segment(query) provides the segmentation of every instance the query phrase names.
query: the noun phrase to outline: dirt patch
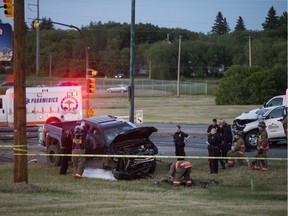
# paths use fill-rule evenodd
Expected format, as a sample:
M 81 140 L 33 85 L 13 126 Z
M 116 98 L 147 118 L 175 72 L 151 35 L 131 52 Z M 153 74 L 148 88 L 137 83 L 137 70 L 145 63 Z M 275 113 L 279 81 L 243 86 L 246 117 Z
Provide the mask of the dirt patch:
M 26 182 L 21 182 L 23 183 L 19 183 L 7 184 L 0 184 L 0 192 L 7 193 L 32 193 L 47 192 L 48 190 L 35 185 L 24 183 Z

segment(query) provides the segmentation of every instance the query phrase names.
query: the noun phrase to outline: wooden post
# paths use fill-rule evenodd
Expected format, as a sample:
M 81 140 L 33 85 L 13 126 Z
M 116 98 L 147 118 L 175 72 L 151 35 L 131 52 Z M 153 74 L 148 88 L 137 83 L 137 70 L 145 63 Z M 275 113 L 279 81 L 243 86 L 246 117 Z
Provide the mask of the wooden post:
M 16 155 L 19 154 L 27 154 L 26 128 L 26 84 L 25 69 L 24 54 L 25 44 L 24 7 L 24 0 L 14 0 L 14 48 L 13 52 L 14 58 L 14 72 L 15 76 L 14 85 L 14 182 L 24 182 L 28 183 L 28 172 L 27 165 L 28 167 L 27 159 L 27 155 Z

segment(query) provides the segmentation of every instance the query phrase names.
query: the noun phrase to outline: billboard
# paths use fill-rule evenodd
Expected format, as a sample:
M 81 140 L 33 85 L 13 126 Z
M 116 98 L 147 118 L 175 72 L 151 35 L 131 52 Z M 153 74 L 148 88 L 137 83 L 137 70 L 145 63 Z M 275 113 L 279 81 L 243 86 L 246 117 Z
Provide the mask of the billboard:
M 13 40 L 12 29 L 11 25 L 7 23 L 5 24 L 1 23 L 0 26 L 0 61 L 10 61 L 12 60 L 13 52 Z

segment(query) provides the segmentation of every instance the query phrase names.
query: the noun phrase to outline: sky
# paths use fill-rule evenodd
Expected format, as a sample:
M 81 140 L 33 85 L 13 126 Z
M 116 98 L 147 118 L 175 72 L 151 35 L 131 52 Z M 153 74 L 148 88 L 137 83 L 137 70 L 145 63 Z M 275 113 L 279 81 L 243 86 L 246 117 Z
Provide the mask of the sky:
M 233 30 L 240 15 L 243 19 L 247 30 L 262 30 L 262 24 L 267 16 L 269 9 L 273 6 L 276 11 L 278 16 L 282 15 L 284 11 L 287 11 L 287 0 L 135 0 L 135 23 L 150 23 L 159 27 L 176 28 L 181 28 L 196 32 L 207 33 L 211 31 L 212 27 L 215 22 L 216 16 L 220 10 L 232 30 Z M 100 21 L 103 23 L 110 21 L 131 23 L 131 0 L 25 0 L 25 20 L 28 25 L 37 17 L 37 1 L 39 1 L 39 8 L 40 18 L 44 17 L 53 19 L 52 21 L 80 27 L 89 25 L 91 21 L 96 22 Z M 5 23 L 9 23 L 13 26 L 13 19 L 6 18 L 4 12 L 0 12 L 0 19 Z M 66 28 L 59 26 L 55 26 L 55 28 Z

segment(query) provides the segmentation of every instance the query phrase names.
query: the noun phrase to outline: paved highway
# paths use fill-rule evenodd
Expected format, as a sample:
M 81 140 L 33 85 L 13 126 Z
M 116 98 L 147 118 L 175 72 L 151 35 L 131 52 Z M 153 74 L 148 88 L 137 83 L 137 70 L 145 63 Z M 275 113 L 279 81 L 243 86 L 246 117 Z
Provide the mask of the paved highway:
M 193 156 L 206 156 L 208 155 L 206 142 L 207 138 L 206 133 L 207 125 L 181 125 L 183 131 L 191 135 L 191 138 L 187 141 L 185 149 L 186 155 Z M 174 145 L 172 137 L 175 131 L 175 125 L 169 124 L 148 124 L 142 126 L 153 126 L 157 128 L 158 132 L 151 135 L 150 139 L 156 144 L 159 150 L 159 155 L 175 156 L 175 150 Z M 8 148 L 5 146 L 13 144 L 12 136 L 11 132 L 5 132 L 5 140 L 3 135 L 0 141 L 0 162 L 13 162 L 13 152 L 12 147 Z M 287 158 L 287 143 L 281 143 L 270 148 L 269 153 L 269 157 L 278 158 Z M 38 144 L 38 139 L 34 132 L 34 139 L 32 135 L 27 141 L 28 153 L 45 153 L 45 148 Z M 28 157 L 28 161 L 35 159 L 41 162 L 46 162 L 46 157 Z M 255 151 L 245 152 L 247 157 L 255 157 Z

